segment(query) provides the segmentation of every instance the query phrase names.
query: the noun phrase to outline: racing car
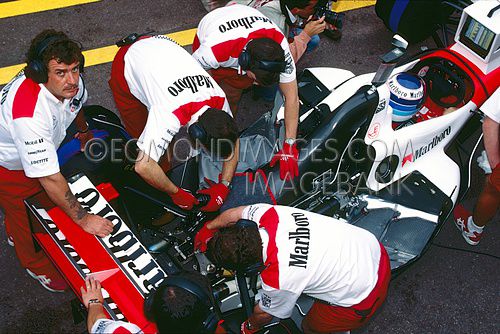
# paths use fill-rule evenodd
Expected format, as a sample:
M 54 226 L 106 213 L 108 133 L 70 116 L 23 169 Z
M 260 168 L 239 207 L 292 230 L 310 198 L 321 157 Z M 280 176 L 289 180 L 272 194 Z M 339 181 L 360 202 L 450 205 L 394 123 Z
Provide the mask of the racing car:
M 336 218 L 366 229 L 373 233 L 385 247 L 390 257 L 392 272 L 397 274 L 419 259 L 470 186 L 471 161 L 481 139 L 481 115 L 479 108 L 500 84 L 500 20 L 496 1 L 478 1 L 464 10 L 455 37 L 455 44 L 446 49 L 430 50 L 405 60 L 406 41 L 399 37 L 393 39 L 393 49 L 384 56 L 377 72 L 357 76 L 347 70 L 332 68 L 308 68 L 299 77 L 300 116 L 298 132 L 300 178 L 281 180 L 278 166 L 272 168 L 269 163 L 278 143 L 284 140 L 284 114 L 282 97 L 278 94 L 273 109 L 265 113 L 241 134 L 240 163 L 229 195 L 221 209 L 262 202 L 296 207 Z M 142 309 L 145 297 L 169 275 L 180 270 L 197 270 L 211 280 L 220 311 L 225 319 L 234 319 L 235 329 L 252 308 L 253 299 L 259 296 L 258 272 L 252 268 L 234 275 L 214 266 L 201 252 L 194 250 L 193 241 L 197 231 L 216 214 L 202 212 L 198 207 L 189 212 L 176 207 L 167 196 L 147 185 L 133 172 L 134 145 L 115 114 L 99 106 L 86 107 L 86 115 L 95 139 L 81 155 L 78 140 L 69 137 L 59 150 L 60 164 L 72 191 L 86 209 L 111 220 L 115 228 L 109 237 L 101 238 L 83 233 L 62 211 L 49 202 L 43 193 L 25 201 L 32 220 L 34 238 L 67 280 L 77 296 L 86 276 L 92 274 L 101 280 L 104 288 L 105 308 L 111 318 L 131 321 L 147 332 L 156 332 L 156 327 L 145 318 Z M 205 178 L 217 180 L 222 165 L 202 152 L 168 171 L 169 179 L 194 193 L 203 186 Z M 308 298 L 299 299 L 295 321 L 307 312 Z

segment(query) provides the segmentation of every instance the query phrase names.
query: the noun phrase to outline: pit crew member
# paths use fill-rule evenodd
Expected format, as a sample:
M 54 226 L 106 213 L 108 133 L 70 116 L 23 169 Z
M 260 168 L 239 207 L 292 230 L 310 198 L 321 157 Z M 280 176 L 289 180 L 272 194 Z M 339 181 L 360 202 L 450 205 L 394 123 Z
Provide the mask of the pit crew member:
M 271 166 L 280 161 L 280 175 L 282 179 L 298 176 L 298 151 L 295 141 L 297 132 L 299 104 L 295 65 L 289 47 L 288 41 L 280 30 L 271 20 L 254 8 L 238 4 L 235 4 L 216 9 L 209 13 L 200 21 L 193 45 L 193 56 L 204 68 L 208 70 L 226 93 L 232 111 L 236 112 L 238 103 L 244 89 L 249 88 L 255 83 L 264 86 L 269 86 L 278 82 L 285 99 L 285 141 L 281 149 L 272 159 Z
M 138 138 L 139 155 L 135 165 L 135 171 L 150 185 L 168 194 L 176 205 L 188 210 L 199 203 L 192 194 L 177 186 L 166 176 L 159 163 L 165 152 L 173 149 L 172 139 L 184 125 L 190 125 L 196 122 L 213 140 L 209 140 L 208 148 L 215 156 L 224 158 L 223 168 L 220 183 L 210 183 L 210 187 L 199 192 L 210 195 L 210 202 L 201 209 L 205 211 L 215 211 L 219 209 L 229 192 L 229 185 L 236 169 L 238 158 L 238 129 L 232 117 L 230 109 L 223 91 L 204 69 L 178 44 L 164 36 L 143 36 L 133 43 L 121 47 L 114 59 L 109 83 L 118 109 L 126 129 L 134 138 Z M 164 158 L 169 164 L 170 158 L 165 154 Z
M 77 224 L 86 232 L 103 237 L 111 233 L 113 226 L 111 222 L 99 216 L 89 214 L 79 203 L 70 190 L 66 180 L 60 172 L 56 150 L 65 137 L 67 128 L 75 120 L 79 138 L 83 146 L 92 136 L 85 121 L 81 108 L 87 97 L 80 75 L 84 60 L 79 44 L 67 37 L 64 33 L 53 30 L 44 30 L 32 40 L 27 56 L 27 66 L 3 88 L 0 95 L 0 205 L 5 211 L 5 222 L 7 233 L 14 245 L 17 256 L 21 264 L 33 278 L 37 279 L 46 289 L 53 292 L 62 291 L 67 287 L 65 283 L 43 252 L 35 250 L 31 233 L 30 226 L 23 200 L 43 189 L 52 201 L 57 205 Z
M 384 248 L 370 232 L 339 220 L 295 208 L 262 204 L 256 204 L 227 210 L 206 226 L 210 229 L 225 228 L 218 231 L 208 242 L 207 256 L 216 264 L 232 270 L 240 270 L 260 262 L 264 264 L 265 269 L 261 272 L 262 284 L 262 296 L 253 313 L 242 325 L 242 333 L 252 333 L 272 320 L 273 316 L 282 319 L 290 316 L 297 300 L 302 293 L 311 296 L 316 300 L 301 324 L 305 333 L 328 333 L 338 331 L 347 331 L 361 326 L 367 322 L 382 304 L 386 296 L 390 278 L 390 261 Z M 239 226 L 236 222 L 244 218 L 256 223 L 255 228 Z
M 485 186 L 479 196 L 472 214 L 460 204 L 454 209 L 454 215 L 456 226 L 460 230 L 465 241 L 471 245 L 477 245 L 480 241 L 483 234 L 483 230 L 487 223 L 493 219 L 500 206 L 500 88 L 497 88 L 490 98 L 482 105 L 480 109 L 485 115 L 483 123 L 483 140 L 488 162 L 491 170 L 487 174 Z

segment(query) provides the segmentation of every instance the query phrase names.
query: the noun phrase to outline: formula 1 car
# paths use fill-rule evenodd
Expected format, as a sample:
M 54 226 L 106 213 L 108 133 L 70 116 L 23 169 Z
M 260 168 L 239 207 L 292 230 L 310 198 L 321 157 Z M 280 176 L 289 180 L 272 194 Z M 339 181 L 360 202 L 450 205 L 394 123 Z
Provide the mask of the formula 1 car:
M 278 167 L 268 165 L 277 143 L 282 143 L 284 134 L 283 102 L 277 94 L 274 109 L 266 113 L 241 134 L 240 164 L 229 195 L 222 209 L 262 202 L 292 206 L 341 219 L 370 231 L 380 240 L 390 255 L 392 273 L 398 273 L 420 258 L 470 185 L 471 159 L 481 139 L 479 108 L 500 84 L 500 22 L 495 2 L 479 1 L 464 10 L 455 38 L 456 43 L 449 48 L 427 51 L 397 67 L 405 54 L 406 42 L 397 36 L 393 41 L 394 49 L 385 55 L 377 72 L 358 76 L 349 71 L 331 68 L 309 68 L 299 76 L 300 116 L 298 135 L 300 177 L 290 181 L 280 180 Z M 196 270 L 210 278 L 222 317 L 233 321 L 237 330 L 242 319 L 252 311 L 252 299 L 258 298 L 258 273 L 251 268 L 234 276 L 216 267 L 201 253 L 193 248 L 194 235 L 214 214 L 205 213 L 196 208 L 189 212 L 176 207 L 168 197 L 144 183 L 133 171 L 134 146 L 115 114 L 101 107 L 86 107 L 86 116 L 96 139 L 80 155 L 78 140 L 69 137 L 59 150 L 60 164 L 72 191 L 85 208 L 112 221 L 115 228 L 110 236 L 101 238 L 85 234 L 42 194 L 26 200 L 26 204 L 32 220 L 34 238 L 66 278 L 77 296 L 86 275 L 92 274 L 102 281 L 106 300 L 105 307 L 111 318 L 134 322 L 146 332 L 154 332 L 157 328 L 144 317 L 142 310 L 144 299 L 165 277 L 180 270 Z M 202 186 L 205 177 L 216 181 L 222 164 L 201 153 L 169 171 L 168 175 L 177 184 L 195 193 Z M 307 302 L 299 299 L 297 322 L 307 310 Z

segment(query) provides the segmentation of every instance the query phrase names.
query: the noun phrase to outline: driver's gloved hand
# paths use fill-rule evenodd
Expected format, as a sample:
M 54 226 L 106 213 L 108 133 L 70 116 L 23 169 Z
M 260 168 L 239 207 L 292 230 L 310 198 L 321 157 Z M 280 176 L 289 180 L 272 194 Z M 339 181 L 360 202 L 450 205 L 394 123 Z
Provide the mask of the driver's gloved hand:
M 194 240 L 194 251 L 198 250 L 201 252 L 206 252 L 207 248 L 207 245 L 209 241 L 214 235 L 217 231 L 217 229 L 208 230 L 207 226 L 208 222 L 196 233 Z
M 205 177 L 205 181 L 210 187 L 206 189 L 199 190 L 198 193 L 208 195 L 210 196 L 210 201 L 206 205 L 201 208 L 201 211 L 208 212 L 213 212 L 218 211 L 223 204 L 226 198 L 230 191 L 228 187 L 222 183 L 216 183 L 206 178 Z
M 270 163 L 271 168 L 272 166 L 273 168 L 277 161 L 279 161 L 280 171 L 280 178 L 283 180 L 288 179 L 291 181 L 294 177 L 298 176 L 298 157 L 299 153 L 297 147 L 295 143 L 291 145 L 285 142 L 283 143 L 283 147 L 279 152 L 275 154 Z
M 199 203 L 199 201 L 190 193 L 181 188 L 177 188 L 177 192 L 173 194 L 169 194 L 175 204 L 181 208 L 185 210 L 191 210 L 193 206 Z

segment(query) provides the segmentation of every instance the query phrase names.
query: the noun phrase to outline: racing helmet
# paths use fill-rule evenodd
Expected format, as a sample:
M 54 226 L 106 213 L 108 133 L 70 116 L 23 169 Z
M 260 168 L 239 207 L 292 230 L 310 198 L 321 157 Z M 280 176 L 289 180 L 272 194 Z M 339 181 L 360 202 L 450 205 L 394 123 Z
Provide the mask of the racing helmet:
M 419 111 L 424 101 L 425 93 L 425 82 L 417 75 L 405 72 L 401 72 L 396 74 L 389 79 L 387 83 L 390 91 L 390 97 L 389 104 L 392 108 L 392 120 L 395 122 L 402 122 L 410 119 Z

